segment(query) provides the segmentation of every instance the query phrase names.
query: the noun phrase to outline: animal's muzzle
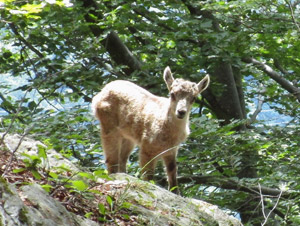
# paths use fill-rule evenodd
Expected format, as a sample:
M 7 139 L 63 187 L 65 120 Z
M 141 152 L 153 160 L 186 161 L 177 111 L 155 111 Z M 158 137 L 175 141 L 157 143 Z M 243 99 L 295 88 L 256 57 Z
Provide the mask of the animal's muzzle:
M 183 119 L 184 118 L 186 114 L 186 110 L 178 110 L 176 115 L 178 115 L 176 116 L 180 119 Z
M 187 104 L 187 100 L 185 99 L 181 99 L 183 100 L 179 100 L 177 104 L 176 113 L 177 118 L 182 119 L 186 116 L 188 108 Z

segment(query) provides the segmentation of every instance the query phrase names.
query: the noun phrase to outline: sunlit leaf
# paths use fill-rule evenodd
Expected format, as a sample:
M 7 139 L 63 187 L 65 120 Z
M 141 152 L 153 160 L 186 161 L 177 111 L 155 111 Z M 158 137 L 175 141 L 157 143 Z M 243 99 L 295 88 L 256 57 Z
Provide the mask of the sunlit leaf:
M 76 180 L 78 181 L 71 181 L 74 188 L 80 191 L 83 191 L 87 189 L 88 187 L 88 185 L 82 181 L 80 180 Z

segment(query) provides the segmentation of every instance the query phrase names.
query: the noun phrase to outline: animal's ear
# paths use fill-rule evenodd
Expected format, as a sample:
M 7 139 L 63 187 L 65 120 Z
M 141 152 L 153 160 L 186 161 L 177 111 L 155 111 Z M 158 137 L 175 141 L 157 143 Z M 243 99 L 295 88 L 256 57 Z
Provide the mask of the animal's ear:
M 210 77 L 208 74 L 197 84 L 198 88 L 198 92 L 200 93 L 204 91 L 208 86 L 210 82 Z
M 164 71 L 164 72 L 163 76 L 166 84 L 170 92 L 170 90 L 171 86 L 174 80 L 174 78 L 173 78 L 171 70 L 169 66 L 167 66 Z

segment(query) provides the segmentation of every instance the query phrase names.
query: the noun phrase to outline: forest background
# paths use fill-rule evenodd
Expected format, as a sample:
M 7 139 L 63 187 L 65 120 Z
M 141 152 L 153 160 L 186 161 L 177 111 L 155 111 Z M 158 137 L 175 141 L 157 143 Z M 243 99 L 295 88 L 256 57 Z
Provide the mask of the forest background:
M 178 154 L 179 180 L 182 195 L 201 199 L 217 205 L 241 219 L 245 225 L 300 225 L 299 173 L 300 137 L 299 115 L 300 91 L 299 85 L 300 77 L 300 0 L 195 1 L 191 0 L 172 1 L 78 0 L 74 1 L 0 0 L 0 66 L 1 80 L 0 84 L 1 132 L 29 135 L 48 144 L 56 150 L 91 171 L 105 167 L 98 131 L 98 124 L 90 112 L 90 100 L 108 82 L 118 79 L 131 80 L 155 94 L 166 96 L 167 91 L 162 78 L 162 70 L 169 65 L 176 76 L 197 82 L 208 72 L 211 76 L 211 85 L 194 104 L 191 119 L 192 134 L 186 143 L 182 145 Z M 129 174 L 138 173 L 137 152 L 130 157 Z M 166 186 L 162 164 L 156 174 L 157 183 Z

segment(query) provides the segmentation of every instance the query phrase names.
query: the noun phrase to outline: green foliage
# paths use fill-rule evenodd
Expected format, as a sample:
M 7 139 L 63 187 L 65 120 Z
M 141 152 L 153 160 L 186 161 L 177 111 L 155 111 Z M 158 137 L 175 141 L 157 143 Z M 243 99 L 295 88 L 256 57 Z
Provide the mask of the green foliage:
M 106 205 L 102 203 L 98 203 L 98 208 L 99 212 L 101 215 L 98 220 L 101 222 L 105 222 L 114 221 L 117 216 L 119 217 L 119 215 L 126 220 L 130 218 L 129 217 L 125 212 L 124 214 L 124 210 L 131 212 L 129 208 L 133 205 L 130 203 L 125 201 L 124 199 L 127 193 L 126 193 L 129 188 L 131 188 L 129 182 L 126 186 L 126 187 L 122 193 L 115 197 L 113 197 L 109 195 L 106 196 Z
M 206 98 L 198 99 L 192 113 L 191 136 L 187 143 L 182 146 L 178 156 L 180 176 L 204 175 L 235 180 L 255 187 L 259 183 L 274 189 L 285 185 L 293 195 L 281 199 L 278 205 L 280 224 L 299 224 L 299 202 L 294 196 L 294 192 L 299 190 L 298 168 L 299 162 L 299 101 L 258 67 L 245 63 L 244 58 L 252 57 L 268 65 L 290 84 L 299 87 L 300 62 L 299 21 L 299 3 L 292 1 L 251 0 L 247 1 L 100 1 L 94 1 L 98 9 L 86 5 L 88 1 L 46 1 L 25 1 L 5 0 L 0 2 L 0 75 L 3 81 L 0 85 L 0 132 L 28 134 L 82 166 L 89 167 L 91 173 L 78 172 L 79 179 L 62 179 L 61 174 L 69 171 L 63 167 L 46 173 L 49 180 L 64 184 L 78 194 L 97 192 L 89 187 L 88 181 L 94 181 L 98 178 L 108 178 L 104 170 L 104 157 L 99 143 L 98 126 L 90 112 L 89 105 L 92 97 L 108 82 L 118 79 L 131 80 L 159 95 L 166 95 L 167 90 L 161 78 L 162 69 L 168 64 L 177 76 L 199 82 L 205 70 L 211 74 L 212 82 Z M 242 90 L 239 97 L 244 112 L 253 112 L 257 105 L 256 100 L 262 96 L 266 104 L 281 117 L 288 116 L 289 123 L 285 122 L 283 126 L 272 125 L 267 121 L 255 121 L 247 125 L 250 114 L 244 116 L 244 121 L 229 113 L 236 103 L 229 98 L 221 99 L 230 91 L 221 66 L 224 62 L 229 63 L 234 76 L 235 88 Z M 216 183 L 199 184 L 192 182 L 181 185 L 186 195 L 200 197 L 237 213 L 241 205 L 247 205 L 248 196 L 244 191 L 224 189 Z M 126 46 L 141 63 L 141 71 L 127 72 L 130 68 L 125 62 L 121 63 L 107 50 L 108 36 L 114 30 Z M 24 155 L 25 168 L 13 169 L 16 174 L 29 169 L 38 180 L 45 175 L 36 167 L 47 158 L 47 150 L 40 146 L 37 155 Z M 109 197 L 106 204 L 98 204 L 99 212 L 106 221 L 111 215 L 126 206 Z M 129 172 L 137 172 L 137 154 L 131 157 Z M 244 123 L 250 128 L 241 131 L 237 130 Z M 46 183 L 43 187 L 48 191 L 54 188 Z M 268 197 L 272 205 L 277 197 Z M 126 62 L 133 60 L 127 55 Z M 229 118 L 232 123 L 223 122 Z M 163 172 L 160 165 L 159 175 Z M 225 108 L 218 109 L 224 103 Z M 92 217 L 89 212 L 85 217 Z
M 231 130 L 241 122 L 234 122 L 226 126 L 220 126 L 217 121 L 208 120 L 204 117 L 193 120 L 194 131 L 191 135 L 189 141 L 178 155 L 179 165 L 179 174 L 184 177 L 191 175 L 202 175 L 214 177 L 229 178 L 238 181 L 240 187 L 247 183 L 247 186 L 255 186 L 259 184 L 289 192 L 295 197 L 299 195 L 299 187 L 298 168 L 294 167 L 298 161 L 295 156 L 299 154 L 299 146 L 300 142 L 299 135 L 300 129 L 299 125 L 280 127 L 265 126 L 240 133 Z M 183 185 L 184 189 L 186 195 L 195 195 L 209 202 L 232 209 L 232 200 L 238 203 L 246 198 L 244 194 L 237 188 L 235 192 L 222 189 L 215 189 L 212 191 L 209 185 L 214 186 L 218 184 L 210 183 L 206 185 L 195 185 L 192 183 Z M 248 159 L 253 159 L 250 163 L 257 167 L 257 175 L 255 178 L 239 178 L 238 175 L 245 165 L 244 158 L 245 154 Z M 277 209 L 284 212 L 285 207 L 292 210 L 287 215 L 288 223 L 295 216 L 300 215 L 299 208 L 294 208 L 290 198 L 286 197 L 280 200 Z M 269 199 L 272 209 L 277 197 L 274 196 Z M 235 211 L 240 209 L 237 204 Z M 251 166 L 247 169 L 251 171 Z M 218 185 L 222 187 L 222 182 Z M 254 154 L 256 158 L 252 158 Z M 190 189 L 185 189 L 191 187 Z

